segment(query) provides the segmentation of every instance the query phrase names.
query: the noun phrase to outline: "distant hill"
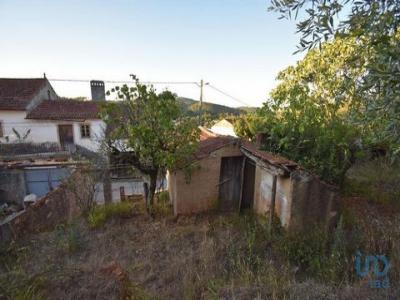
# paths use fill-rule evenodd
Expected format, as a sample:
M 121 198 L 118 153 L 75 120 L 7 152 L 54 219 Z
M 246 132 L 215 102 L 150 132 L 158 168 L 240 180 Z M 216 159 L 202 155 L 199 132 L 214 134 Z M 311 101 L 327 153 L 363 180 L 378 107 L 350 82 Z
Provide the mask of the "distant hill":
M 209 112 L 212 117 L 216 117 L 221 113 L 237 115 L 248 112 L 254 111 L 257 108 L 253 107 L 243 107 L 235 108 L 217 104 L 207 102 L 203 102 L 202 108 L 203 112 Z M 198 114 L 199 106 L 199 101 L 188 98 L 178 97 L 177 100 L 182 109 L 187 115 L 194 116 Z

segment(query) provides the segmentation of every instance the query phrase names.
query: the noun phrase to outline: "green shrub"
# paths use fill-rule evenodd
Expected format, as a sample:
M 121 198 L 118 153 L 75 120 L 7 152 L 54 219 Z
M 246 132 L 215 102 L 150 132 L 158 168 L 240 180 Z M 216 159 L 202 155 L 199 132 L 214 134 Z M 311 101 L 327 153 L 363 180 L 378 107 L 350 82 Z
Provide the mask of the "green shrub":
M 90 227 L 94 228 L 102 226 L 109 219 L 113 217 L 130 217 L 133 212 L 133 203 L 129 202 L 121 202 L 117 203 L 113 203 L 107 204 L 100 206 L 96 206 L 89 214 L 87 219 Z
M 157 202 L 160 203 L 169 203 L 169 192 L 167 191 L 163 191 L 157 194 Z

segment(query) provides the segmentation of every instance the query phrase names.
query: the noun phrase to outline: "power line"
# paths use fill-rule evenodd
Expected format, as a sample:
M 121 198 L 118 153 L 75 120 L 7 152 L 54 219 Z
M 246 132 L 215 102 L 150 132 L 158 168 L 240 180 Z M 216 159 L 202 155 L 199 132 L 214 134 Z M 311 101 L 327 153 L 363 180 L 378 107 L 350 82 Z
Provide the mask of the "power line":
M 226 96 L 227 97 L 228 97 L 241 104 L 247 106 L 251 106 L 251 105 L 231 95 L 214 86 L 210 84 L 208 86 L 218 92 Z
M 143 81 L 142 84 L 151 84 L 174 85 L 196 85 L 196 86 L 201 88 L 201 81 L 200 83 L 195 81 Z M 247 103 L 236 97 L 208 83 L 207 82 L 207 86 L 218 92 L 223 95 L 233 100 L 242 105 L 247 106 L 252 106 L 251 104 Z M 53 79 L 48 79 L 49 81 L 62 82 L 76 82 L 87 83 L 91 81 L 92 80 L 86 79 L 73 79 L 55 78 L 51 78 Z M 122 80 L 103 80 L 103 82 L 107 83 L 116 84 L 120 83 L 121 84 L 134 84 L 135 82 L 131 80 L 130 81 Z
M 144 81 L 140 81 L 140 83 L 145 84 L 167 84 L 165 85 L 172 84 L 191 84 L 199 86 L 198 85 L 200 84 L 198 82 L 190 81 Z M 68 79 L 54 78 L 52 79 L 48 79 L 49 81 L 64 82 L 77 82 L 86 83 L 92 81 L 88 79 Z M 114 83 L 131 84 L 135 84 L 135 82 L 131 80 L 132 81 L 120 80 L 101 80 L 105 83 Z

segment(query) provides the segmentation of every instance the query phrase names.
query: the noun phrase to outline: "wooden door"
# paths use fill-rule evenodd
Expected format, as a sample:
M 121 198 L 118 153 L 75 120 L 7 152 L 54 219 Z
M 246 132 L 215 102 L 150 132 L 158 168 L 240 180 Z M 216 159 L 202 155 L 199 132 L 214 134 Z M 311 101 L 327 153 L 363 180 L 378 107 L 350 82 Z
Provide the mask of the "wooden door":
M 253 207 L 254 198 L 255 178 L 255 164 L 252 160 L 248 159 L 246 159 L 243 175 L 243 184 L 242 195 L 241 210 L 244 209 L 248 209 Z
M 58 125 L 58 129 L 59 137 L 60 144 L 63 149 L 67 149 L 69 146 L 74 144 L 73 129 L 72 125 Z
M 243 157 L 238 156 L 236 157 L 225 157 L 221 159 L 220 179 L 219 186 L 219 197 L 221 209 L 224 211 L 237 210 L 239 206 L 241 186 L 241 172 Z

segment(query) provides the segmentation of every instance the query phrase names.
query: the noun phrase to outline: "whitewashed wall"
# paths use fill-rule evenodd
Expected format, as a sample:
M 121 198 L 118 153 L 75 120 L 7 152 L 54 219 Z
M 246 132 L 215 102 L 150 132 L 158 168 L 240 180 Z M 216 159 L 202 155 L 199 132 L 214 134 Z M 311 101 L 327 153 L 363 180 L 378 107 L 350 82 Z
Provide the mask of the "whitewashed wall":
M 26 141 L 35 143 L 52 142 L 59 143 L 58 125 L 67 124 L 73 124 L 73 132 L 75 144 L 85 147 L 93 151 L 98 151 L 100 146 L 100 142 L 102 139 L 105 126 L 104 122 L 100 120 L 88 120 L 83 123 L 90 124 L 91 134 L 91 138 L 81 138 L 80 128 L 81 122 L 63 121 L 57 121 L 35 120 L 25 119 L 26 115 L 26 111 L 0 111 L 0 120 L 3 125 L 3 134 L 10 137 L 10 143 L 17 138 L 11 128 L 15 128 L 22 136 L 30 129 L 31 131 Z M 6 141 L 5 137 L 0 138 L 1 143 Z

